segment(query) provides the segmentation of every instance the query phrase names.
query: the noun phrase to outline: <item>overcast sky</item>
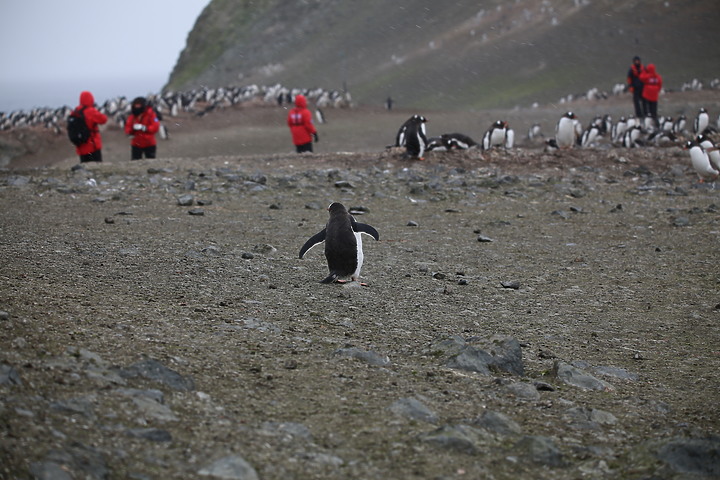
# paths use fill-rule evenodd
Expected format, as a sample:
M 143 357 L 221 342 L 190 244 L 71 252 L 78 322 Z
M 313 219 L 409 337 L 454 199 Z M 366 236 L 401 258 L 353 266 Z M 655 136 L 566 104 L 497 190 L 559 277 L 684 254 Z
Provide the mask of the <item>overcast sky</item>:
M 67 88 L 97 90 L 96 98 L 103 93 L 119 90 L 126 84 L 128 90 L 142 89 L 145 93 L 158 92 L 168 79 L 196 19 L 210 0 L 1 0 L 0 8 L 0 111 L 29 106 L 8 106 L 32 101 L 33 106 L 59 106 L 69 102 L 75 105 L 77 94 L 73 94 L 72 101 L 49 104 L 56 97 L 65 98 Z

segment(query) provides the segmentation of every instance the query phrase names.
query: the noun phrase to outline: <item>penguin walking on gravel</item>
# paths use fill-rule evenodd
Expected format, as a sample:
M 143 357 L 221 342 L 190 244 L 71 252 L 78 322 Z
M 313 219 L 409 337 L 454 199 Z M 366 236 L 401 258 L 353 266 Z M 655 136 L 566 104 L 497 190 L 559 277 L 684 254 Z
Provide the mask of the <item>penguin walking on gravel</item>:
M 507 138 L 506 137 L 508 129 L 508 123 L 505 121 L 497 120 L 490 126 L 483 136 L 482 141 L 482 148 L 486 151 L 498 146 L 505 146 Z
M 713 168 L 708 154 L 704 148 L 695 141 L 689 141 L 684 144 L 684 149 L 688 150 L 690 155 L 691 163 L 699 178 L 699 182 L 703 183 L 707 180 L 713 182 L 713 189 L 714 187 L 714 183 L 720 174 L 720 171 Z
M 364 257 L 362 246 L 361 234 L 369 235 L 378 241 L 379 235 L 376 229 L 369 225 L 357 222 L 342 203 L 334 202 L 327 208 L 330 216 L 325 228 L 307 240 L 300 250 L 299 255 L 300 260 L 313 247 L 325 241 L 325 256 L 328 264 L 329 274 L 321 283 L 345 283 L 347 277 L 354 281 L 359 278 Z
M 712 165 L 713 165 L 715 169 L 720 170 L 720 150 L 718 150 L 714 142 L 706 135 L 701 134 L 696 137 L 696 141 L 706 152 Z
M 576 143 L 577 133 L 576 135 L 575 122 L 576 118 L 577 118 L 573 112 L 566 112 L 560 119 L 556 127 L 556 134 L 555 136 L 556 142 L 559 148 L 564 149 L 571 148 Z

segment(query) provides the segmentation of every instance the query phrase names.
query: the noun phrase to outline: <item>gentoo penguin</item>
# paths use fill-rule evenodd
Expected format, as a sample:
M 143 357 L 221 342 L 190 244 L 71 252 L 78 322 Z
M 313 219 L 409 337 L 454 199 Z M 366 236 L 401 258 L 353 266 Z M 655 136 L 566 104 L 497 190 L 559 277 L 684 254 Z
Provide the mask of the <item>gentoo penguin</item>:
M 544 151 L 549 153 L 557 151 L 559 148 L 555 138 L 550 138 L 545 141 L 545 144 Z
M 555 137 L 558 148 L 570 148 L 576 143 L 576 132 L 574 124 L 576 117 L 573 112 L 566 112 L 559 121 L 556 127 L 556 135 Z
M 448 134 L 441 134 L 441 140 L 448 150 L 457 149 L 468 149 L 472 147 L 476 147 L 478 144 L 473 139 L 468 136 L 461 133 L 452 133 Z
M 514 145 L 514 139 L 515 137 L 514 130 L 510 128 L 507 128 L 506 134 L 505 147 L 507 149 L 512 149 Z
M 303 258 L 306 252 L 319 243 L 325 241 L 325 256 L 328 264 L 329 274 L 321 283 L 344 283 L 344 279 L 349 277 L 353 281 L 359 278 L 364 256 L 363 254 L 361 237 L 362 233 L 372 236 L 375 240 L 379 240 L 379 235 L 375 228 L 369 225 L 357 222 L 342 203 L 334 202 L 328 208 L 330 217 L 324 229 L 311 237 L 300 249 L 299 258 Z
M 317 120 L 319 124 L 325 124 L 326 122 L 324 112 L 319 108 L 317 108 L 315 112 L 315 115 Z
M 426 135 L 425 124 L 427 120 L 424 116 L 416 114 L 409 118 L 400 128 L 396 136 L 395 147 L 406 147 L 406 155 L 414 157 L 422 160 L 422 156 L 427 146 L 428 141 Z
M 705 132 L 709 125 L 709 115 L 707 111 L 704 107 L 701 107 L 698 112 L 694 121 L 694 134 L 700 134 Z
M 624 134 L 627 127 L 627 121 L 625 117 L 621 116 L 618 121 L 613 127 L 611 137 L 612 135 L 612 143 L 621 143 Z
M 444 151 L 448 150 L 448 146 L 444 140 L 442 136 L 438 137 L 432 137 L 428 138 L 428 143 L 426 149 L 428 151 Z
M 532 141 L 533 140 L 537 138 L 540 138 L 544 136 L 542 133 L 541 126 L 539 123 L 535 123 L 529 128 L 528 133 L 528 139 Z
M 642 133 L 642 129 L 638 124 L 632 127 L 627 129 L 624 134 L 622 138 L 622 146 L 626 148 L 633 148 L 638 147 L 643 145 L 641 137 Z
M 720 170 L 720 150 L 716 149 L 713 141 L 707 136 L 703 134 L 697 135 L 696 141 L 706 152 L 714 168 Z
M 675 134 L 681 134 L 685 131 L 687 123 L 687 119 L 685 115 L 679 115 L 673 124 L 672 128 L 672 132 Z
M 508 123 L 497 119 L 489 128 L 485 133 L 482 140 L 482 146 L 483 150 L 489 150 L 496 146 L 506 146 L 506 138 Z
M 720 174 L 720 172 L 713 167 L 706 151 L 697 142 L 691 141 L 687 141 L 684 147 L 685 149 L 689 150 L 692 165 L 699 177 L 701 184 L 706 180 L 714 182 Z
M 601 125 L 593 123 L 587 127 L 580 138 L 580 145 L 584 148 L 588 148 L 594 144 L 594 143 L 600 135 Z
M 648 136 L 648 143 L 651 143 L 659 147 L 663 147 L 672 146 L 677 144 L 677 136 L 671 131 L 659 130 Z

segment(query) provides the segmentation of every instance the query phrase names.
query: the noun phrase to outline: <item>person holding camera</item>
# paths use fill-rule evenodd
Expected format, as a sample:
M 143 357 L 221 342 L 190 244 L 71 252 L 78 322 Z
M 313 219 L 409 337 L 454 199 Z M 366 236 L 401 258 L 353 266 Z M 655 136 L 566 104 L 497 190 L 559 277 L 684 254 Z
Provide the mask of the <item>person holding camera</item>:
M 157 115 L 144 97 L 136 97 L 131 104 L 131 114 L 128 118 L 125 125 L 125 133 L 132 137 L 131 144 L 131 160 L 137 160 L 142 159 L 143 155 L 148 159 L 152 159 L 156 158 L 157 143 L 155 136 L 161 126 Z

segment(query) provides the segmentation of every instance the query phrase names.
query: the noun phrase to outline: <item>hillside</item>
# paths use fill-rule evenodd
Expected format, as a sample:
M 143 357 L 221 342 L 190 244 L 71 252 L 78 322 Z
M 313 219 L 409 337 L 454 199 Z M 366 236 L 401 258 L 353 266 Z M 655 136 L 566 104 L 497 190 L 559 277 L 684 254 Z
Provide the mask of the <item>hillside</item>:
M 250 83 L 349 89 L 358 104 L 379 105 L 390 95 L 399 106 L 435 109 L 466 109 L 507 108 L 539 102 L 552 102 L 569 93 L 582 93 L 595 86 L 608 91 L 617 82 L 622 82 L 631 57 L 636 54 L 657 65 L 668 89 L 676 89 L 694 77 L 706 82 L 719 76 L 720 52 L 710 35 L 720 20 L 720 11 L 712 1 L 636 1 L 614 2 L 603 0 L 524 0 L 445 3 L 419 0 L 390 5 L 374 0 L 359 3 L 346 0 L 298 2 L 213 0 L 199 17 L 165 89 L 182 90 L 200 86 L 223 86 Z

